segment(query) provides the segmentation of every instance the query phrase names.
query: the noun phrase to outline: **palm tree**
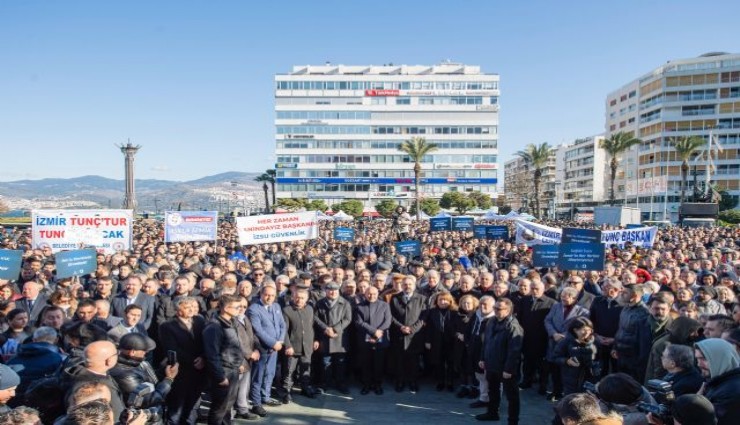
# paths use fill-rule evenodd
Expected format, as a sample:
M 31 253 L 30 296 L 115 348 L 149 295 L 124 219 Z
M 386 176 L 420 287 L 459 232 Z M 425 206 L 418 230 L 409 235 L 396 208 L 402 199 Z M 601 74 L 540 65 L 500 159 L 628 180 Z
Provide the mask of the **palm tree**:
M 265 199 L 265 211 L 266 213 L 270 211 L 270 205 L 268 193 L 268 187 L 267 183 L 269 182 L 271 178 L 269 174 L 265 173 L 263 173 L 255 178 L 254 180 L 258 182 L 262 182 L 263 184 L 263 188 Z
M 416 192 L 415 202 L 416 206 L 416 213 L 417 219 L 420 219 L 421 210 L 420 205 L 420 186 L 421 162 L 424 156 L 438 149 L 438 145 L 434 143 L 428 143 L 424 137 L 412 137 L 411 139 L 403 142 L 398 148 L 398 150 L 407 154 L 414 163 L 415 188 Z
M 671 138 L 670 141 L 678 157 L 682 161 L 681 168 L 681 192 L 680 201 L 682 204 L 685 200 L 685 189 L 687 185 L 687 181 L 689 169 L 689 160 L 706 141 L 700 136 L 683 136 L 681 137 Z
M 611 157 L 610 164 L 610 168 L 611 172 L 610 177 L 610 203 L 613 205 L 615 201 L 615 194 L 614 187 L 618 165 L 617 156 L 635 145 L 642 143 L 640 139 L 634 137 L 631 133 L 618 132 L 600 142 L 600 148 L 604 149 Z
M 547 165 L 548 160 L 553 152 L 552 147 L 546 142 L 539 145 L 531 144 L 527 145 L 525 149 L 516 153 L 516 155 L 524 161 L 526 166 L 534 169 L 533 179 L 534 189 L 535 216 L 539 218 L 541 213 L 540 209 L 539 188 L 543 170 Z
M 269 182 L 271 186 L 272 197 L 272 201 L 273 207 L 276 203 L 276 170 L 274 169 L 268 169 L 267 171 L 266 169 L 266 174 L 270 176 L 270 178 Z

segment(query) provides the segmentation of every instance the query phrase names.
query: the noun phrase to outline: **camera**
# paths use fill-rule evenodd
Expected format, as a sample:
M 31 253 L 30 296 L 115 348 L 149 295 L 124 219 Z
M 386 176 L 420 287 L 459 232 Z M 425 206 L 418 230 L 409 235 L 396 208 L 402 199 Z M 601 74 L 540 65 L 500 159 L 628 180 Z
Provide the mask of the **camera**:
M 675 399 L 675 395 L 669 382 L 657 379 L 652 379 L 647 382 L 645 386 L 646 388 L 656 401 L 658 404 L 653 404 L 641 402 L 637 405 L 638 411 L 645 413 L 650 413 L 665 423 L 672 423 L 672 419 L 670 406 Z
M 158 407 L 142 408 L 143 403 L 146 396 L 152 393 L 155 389 L 153 385 L 149 383 L 142 383 L 137 386 L 132 393 L 130 393 L 127 402 L 128 408 L 123 411 L 120 418 L 120 423 L 124 425 L 128 424 L 129 418 L 135 418 L 140 414 L 144 414 L 146 419 L 146 423 L 157 423 L 162 420 L 161 413 L 161 409 Z

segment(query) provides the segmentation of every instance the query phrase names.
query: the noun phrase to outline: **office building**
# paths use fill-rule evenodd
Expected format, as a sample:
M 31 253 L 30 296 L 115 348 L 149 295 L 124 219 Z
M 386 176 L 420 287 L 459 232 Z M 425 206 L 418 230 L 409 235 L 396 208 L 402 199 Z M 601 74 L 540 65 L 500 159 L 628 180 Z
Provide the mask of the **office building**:
M 608 198 L 608 160 L 606 152 L 599 145 L 604 138 L 602 134 L 578 139 L 569 144 L 563 144 L 557 148 L 556 161 L 556 176 L 555 180 L 556 190 L 557 216 L 564 219 L 579 219 L 579 221 L 587 221 L 587 217 L 593 215 L 593 207 L 604 203 Z
M 677 137 L 698 136 L 708 140 L 712 135 L 714 148 L 711 155 L 715 167 L 708 172 L 710 184 L 716 185 L 718 189 L 727 191 L 737 202 L 740 192 L 740 54 L 710 53 L 696 58 L 670 61 L 610 93 L 606 99 L 606 137 L 620 131 L 628 132 L 641 139 L 642 143 L 621 156 L 616 188 L 616 198 L 622 203 L 640 208 L 644 219 L 651 219 L 677 221 L 681 187 L 681 162 L 672 146 L 672 140 Z M 691 161 L 686 194 L 688 198 L 692 193 L 696 174 L 697 186 L 703 191 L 707 178 L 707 153 L 703 152 L 699 159 Z
M 397 149 L 401 143 L 414 137 L 423 137 L 440 148 L 423 159 L 422 197 L 440 198 L 447 191 L 479 191 L 496 197 L 499 111 L 499 75 L 482 73 L 478 66 L 446 62 L 433 66 L 384 65 L 380 66 L 311 65 L 294 67 L 290 73 L 275 75 L 275 101 L 277 198 L 325 199 L 329 204 L 347 199 L 358 199 L 370 207 L 386 197 L 407 205 L 415 198 L 413 165 L 407 155 Z

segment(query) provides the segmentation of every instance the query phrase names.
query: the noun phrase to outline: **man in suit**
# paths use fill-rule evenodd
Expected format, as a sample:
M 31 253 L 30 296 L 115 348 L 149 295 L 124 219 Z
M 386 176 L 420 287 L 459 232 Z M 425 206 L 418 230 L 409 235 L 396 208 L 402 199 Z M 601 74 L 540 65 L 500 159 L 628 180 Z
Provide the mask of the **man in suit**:
M 407 383 L 413 393 L 419 390 L 417 381 L 418 369 L 418 358 L 424 347 L 424 336 L 422 332 L 426 310 L 426 300 L 422 295 L 416 292 L 416 279 L 412 276 L 405 276 L 401 286 L 401 292 L 391 297 L 390 306 L 392 319 L 391 334 L 391 347 L 397 360 L 396 383 L 396 391 L 401 393 Z
M 531 295 L 522 298 L 519 305 L 519 309 L 517 317 L 524 331 L 523 342 L 523 375 L 520 387 L 524 389 L 532 387 L 535 375 L 539 375 L 539 394 L 545 395 L 547 383 L 547 379 L 545 359 L 548 343 L 548 333 L 543 325 L 546 317 L 552 307 L 556 301 L 544 295 L 544 285 L 540 280 L 536 280 L 531 283 Z
M 275 376 L 277 353 L 282 350 L 286 331 L 285 323 L 282 312 L 275 302 L 277 294 L 275 286 L 268 283 L 260 289 L 260 300 L 250 306 L 247 313 L 255 334 L 259 340 L 260 359 L 253 366 L 250 393 L 250 400 L 253 406 L 251 412 L 263 417 L 267 416 L 267 412 L 262 405 L 276 406 L 282 403 L 270 397 L 272 382 Z
M 366 395 L 372 390 L 379 395 L 383 394 L 382 381 L 382 375 L 385 356 L 385 351 L 389 344 L 387 332 L 391 325 L 391 315 L 389 305 L 383 301 L 379 301 L 379 292 L 377 288 L 371 286 L 365 292 L 365 301 L 357 307 L 354 323 L 356 327 L 360 359 L 362 366 L 362 386 L 361 394 Z
M 130 304 L 124 310 L 124 314 L 123 321 L 110 329 L 107 333 L 110 339 L 116 344 L 118 344 L 121 338 L 127 334 L 132 333 L 137 333 L 143 335 L 147 335 L 147 331 L 140 322 L 142 313 L 142 308 L 135 304 Z
M 43 284 L 34 280 L 24 282 L 22 291 L 23 297 L 16 302 L 16 307 L 22 309 L 28 313 L 29 319 L 29 323 L 35 323 L 43 310 L 47 305 L 48 297 L 40 292 L 43 290 Z
M 237 394 L 237 398 L 235 404 L 236 413 L 235 417 L 248 420 L 254 420 L 259 417 L 249 411 L 249 393 L 251 381 L 251 366 L 254 362 L 259 360 L 260 354 L 258 350 L 258 341 L 254 334 L 251 324 L 247 318 L 246 313 L 248 306 L 248 299 L 243 296 L 239 296 L 240 313 L 234 319 L 236 332 L 240 342 L 245 362 L 240 369 L 240 373 Z
M 123 317 L 125 313 L 125 309 L 128 305 L 135 304 L 142 308 L 142 315 L 141 322 L 147 330 L 151 324 L 155 313 L 155 302 L 154 297 L 144 294 L 141 290 L 143 282 L 138 276 L 132 275 L 126 279 L 124 292 L 119 294 L 114 297 L 111 304 L 112 310 L 114 316 Z
M 314 320 L 316 327 L 316 338 L 319 342 L 319 349 L 323 367 L 321 373 L 322 388 L 326 389 L 333 378 L 338 391 L 344 394 L 349 392 L 345 382 L 346 356 L 349 346 L 349 338 L 350 334 L 348 328 L 352 322 L 352 312 L 349 302 L 339 295 L 340 286 L 336 282 L 331 282 L 325 286 L 326 296 L 317 302 L 314 312 Z
M 595 298 L 594 295 L 584 290 L 584 281 L 582 277 L 574 274 L 567 279 L 567 286 L 575 288 L 578 292 L 577 304 L 589 310 Z
M 314 324 L 314 309 L 307 304 L 309 296 L 307 289 L 295 289 L 293 294 L 291 302 L 282 309 L 286 325 L 285 350 L 285 355 L 282 360 L 281 398 L 284 404 L 291 401 L 290 393 L 293 385 L 293 376 L 298 368 L 301 392 L 305 396 L 311 398 L 316 396 L 315 390 L 310 386 L 311 368 L 311 355 L 318 347 L 318 343 L 315 339 Z
M 202 374 L 205 364 L 204 359 L 202 334 L 205 327 L 205 319 L 197 314 L 198 310 L 197 301 L 188 297 L 181 297 L 174 303 L 177 310 L 177 316 L 161 324 L 159 331 L 159 340 L 164 352 L 172 351 L 176 353 L 179 366 L 179 372 L 173 383 L 172 388 L 167 398 L 167 424 L 177 425 L 184 424 L 194 425 L 197 418 L 197 412 L 195 408 L 198 402 L 205 383 Z

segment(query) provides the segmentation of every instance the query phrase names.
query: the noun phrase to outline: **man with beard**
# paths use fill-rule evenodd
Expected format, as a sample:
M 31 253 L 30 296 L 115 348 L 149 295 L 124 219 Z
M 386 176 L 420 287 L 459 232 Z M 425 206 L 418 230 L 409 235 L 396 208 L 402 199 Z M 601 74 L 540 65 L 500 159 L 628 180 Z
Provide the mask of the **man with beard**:
M 522 297 L 517 317 L 524 331 L 523 342 L 523 375 L 520 388 L 524 389 L 532 387 L 535 375 L 539 375 L 538 393 L 543 396 L 546 392 L 547 378 L 545 360 L 548 343 L 548 334 L 543 324 L 546 317 L 552 307 L 556 301 L 544 295 L 544 284 L 538 280 L 531 283 L 531 296 Z M 524 283 L 525 279 L 521 279 L 520 286 Z
M 697 364 L 706 382 L 701 392 L 714 406 L 719 425 L 732 425 L 737 424 L 740 417 L 740 374 L 740 356 L 732 345 L 726 341 L 714 338 L 710 338 L 696 343 L 694 352 Z

